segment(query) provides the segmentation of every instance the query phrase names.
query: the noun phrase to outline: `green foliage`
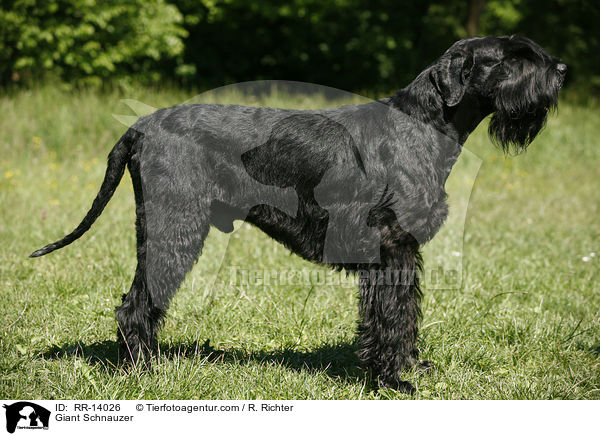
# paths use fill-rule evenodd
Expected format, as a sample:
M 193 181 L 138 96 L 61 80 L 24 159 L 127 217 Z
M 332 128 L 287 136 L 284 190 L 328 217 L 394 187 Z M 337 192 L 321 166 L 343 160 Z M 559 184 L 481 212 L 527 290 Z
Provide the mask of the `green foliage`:
M 183 51 L 182 38 L 187 34 L 180 25 L 182 17 L 177 8 L 161 0 L 21 0 L 9 1 L 5 0 L 1 3 L 0 16 L 0 77 L 3 83 L 24 81 L 29 82 L 49 74 L 69 83 L 84 82 L 98 84 L 104 80 L 133 76 L 143 79 L 156 79 L 161 75 L 160 63 L 175 58 Z
M 261 79 L 297 80 L 368 93 L 396 89 L 405 85 L 455 41 L 467 37 L 466 23 L 471 2 L 455 0 L 331 0 L 251 0 L 0 0 L 0 85 L 16 82 L 29 84 L 43 77 L 54 76 L 68 83 L 94 83 L 136 81 L 157 82 L 166 78 L 183 84 L 210 88 L 230 83 Z M 598 93 L 600 89 L 600 3 L 590 0 L 487 0 L 479 19 L 479 36 L 520 33 L 533 38 L 552 54 L 563 59 L 569 66 L 568 82 Z

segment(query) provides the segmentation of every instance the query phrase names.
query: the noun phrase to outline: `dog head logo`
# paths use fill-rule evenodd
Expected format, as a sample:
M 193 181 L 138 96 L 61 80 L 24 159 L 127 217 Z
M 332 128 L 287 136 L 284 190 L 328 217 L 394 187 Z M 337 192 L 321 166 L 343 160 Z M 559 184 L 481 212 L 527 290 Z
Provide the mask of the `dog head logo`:
M 14 433 L 17 428 L 22 429 L 48 429 L 50 416 L 51 412 L 43 407 L 31 402 L 17 402 L 10 405 L 4 405 L 6 417 L 6 428 L 9 433 Z
M 459 288 L 462 278 L 463 237 L 469 200 L 482 160 L 463 147 L 460 161 L 453 140 L 402 111 L 393 109 L 387 104 L 323 86 L 298 82 L 260 81 L 225 86 L 199 95 L 184 103 L 189 106 L 212 102 L 227 102 L 231 95 L 244 96 L 250 101 L 266 102 L 273 87 L 278 87 L 295 96 L 326 95 L 324 106 L 335 106 L 336 102 L 364 103 L 364 110 L 341 117 L 314 106 L 308 110 L 283 112 L 266 128 L 256 128 L 242 142 L 247 145 L 237 148 L 224 148 L 216 143 L 209 148 L 220 151 L 224 161 L 235 163 L 235 172 L 221 167 L 217 182 L 225 192 L 243 192 L 243 196 L 213 199 L 208 208 L 214 226 L 226 234 L 222 243 L 214 244 L 212 256 L 221 260 L 213 270 L 203 272 L 206 281 L 235 283 L 246 280 L 245 268 L 227 264 L 229 238 L 236 232 L 234 220 L 245 220 L 261 227 L 264 217 L 286 224 L 287 230 L 301 226 L 304 215 L 313 217 L 312 246 L 302 251 L 304 255 L 332 265 L 363 265 L 379 261 L 381 232 L 386 233 L 388 222 L 406 231 L 406 236 L 424 244 L 434 233 L 432 226 L 418 226 L 423 222 L 441 221 L 428 210 L 419 208 L 419 204 L 431 204 L 430 200 L 422 197 L 429 191 L 408 189 L 407 185 L 420 179 L 405 168 L 394 172 L 392 154 L 398 146 L 394 137 L 381 136 L 378 120 L 386 120 L 396 126 L 413 126 L 426 134 L 425 139 L 440 142 L 443 155 L 436 160 L 456 164 L 450 181 L 445 185 L 452 204 L 452 213 L 440 236 L 426 248 L 432 252 L 450 251 L 454 254 L 449 257 L 436 256 L 422 275 L 428 289 Z M 162 199 L 169 198 L 156 190 L 156 178 L 146 173 L 142 179 L 147 223 L 160 222 Z M 138 120 L 159 110 L 136 100 L 121 100 L 137 115 L 131 116 L 113 114 L 114 118 L 126 126 L 136 125 L 136 129 L 143 135 L 151 133 L 151 128 Z M 365 131 L 377 137 L 380 153 L 374 157 L 386 160 L 385 171 L 372 165 L 373 151 L 364 140 Z M 171 134 L 180 136 L 178 126 L 180 114 L 166 114 L 161 126 Z M 145 159 L 150 158 L 151 139 L 145 138 Z M 184 134 L 179 142 L 192 150 L 193 145 Z M 152 235 L 152 230 L 162 226 L 149 226 L 148 239 L 160 239 L 160 235 Z M 150 244 L 148 250 L 151 258 L 153 249 L 161 244 Z M 350 208 L 337 205 L 352 205 L 352 219 L 348 220 Z M 387 176 L 398 172 L 404 174 L 404 178 Z M 418 141 L 416 137 L 410 150 L 417 150 Z M 310 144 L 313 153 L 306 153 L 306 144 Z M 439 176 L 445 179 L 450 174 L 447 170 Z M 159 270 L 148 267 L 145 272 Z M 202 139 L 211 144 L 212 138 Z M 335 144 L 328 143 L 333 136 Z M 443 209 L 438 215 L 445 216 Z

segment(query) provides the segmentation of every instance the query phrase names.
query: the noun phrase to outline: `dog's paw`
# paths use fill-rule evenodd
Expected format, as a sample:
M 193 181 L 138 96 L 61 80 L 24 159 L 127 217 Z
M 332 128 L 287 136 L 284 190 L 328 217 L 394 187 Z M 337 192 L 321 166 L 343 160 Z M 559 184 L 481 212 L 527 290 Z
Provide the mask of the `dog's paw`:
M 416 389 L 410 382 L 398 379 L 394 380 L 385 380 L 387 381 L 379 380 L 379 389 L 392 389 L 402 393 L 407 393 L 405 394 L 413 395 L 416 391 Z

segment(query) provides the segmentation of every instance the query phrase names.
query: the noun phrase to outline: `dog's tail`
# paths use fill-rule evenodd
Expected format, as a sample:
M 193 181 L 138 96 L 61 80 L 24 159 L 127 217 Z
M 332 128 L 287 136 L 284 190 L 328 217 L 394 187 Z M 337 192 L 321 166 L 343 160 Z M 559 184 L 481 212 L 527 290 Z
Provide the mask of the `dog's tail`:
M 75 230 L 61 239 L 31 253 L 29 258 L 39 257 L 66 246 L 70 244 L 82 236 L 92 225 L 100 215 L 107 204 L 113 195 L 123 176 L 126 167 L 132 155 L 131 151 L 133 146 L 138 140 L 140 133 L 130 128 L 118 141 L 108 156 L 108 164 L 104 179 L 100 189 L 88 213 Z

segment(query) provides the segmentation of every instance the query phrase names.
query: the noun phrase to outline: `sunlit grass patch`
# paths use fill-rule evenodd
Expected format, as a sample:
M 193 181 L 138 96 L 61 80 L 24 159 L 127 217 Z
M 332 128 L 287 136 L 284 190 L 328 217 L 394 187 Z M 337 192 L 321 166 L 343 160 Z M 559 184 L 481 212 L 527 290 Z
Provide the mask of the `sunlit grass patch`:
M 194 97 L 179 91 L 134 90 L 131 95 L 83 93 L 67 94 L 55 89 L 45 88 L 0 98 L 0 243 L 0 289 L 0 396 L 7 398 L 289 398 L 332 399 L 409 398 L 389 391 L 369 391 L 354 352 L 354 337 L 357 320 L 357 297 L 352 278 L 335 283 L 231 282 L 230 273 L 238 267 L 256 271 L 307 271 L 317 277 L 336 277 L 325 268 L 303 261 L 250 226 L 240 224 L 231 237 L 215 231 L 209 237 L 202 257 L 183 285 L 169 311 L 160 338 L 161 352 L 153 372 L 127 372 L 116 366 L 116 327 L 113 310 L 132 281 L 135 264 L 134 204 L 130 178 L 126 175 L 112 201 L 89 233 L 68 248 L 39 259 L 27 259 L 28 253 L 72 230 L 87 210 L 104 175 L 106 155 L 125 128 L 111 116 L 132 111 L 119 101 L 128 97 L 156 107 L 178 104 Z M 507 158 L 489 143 L 485 121 L 468 141 L 460 164 L 478 164 L 477 173 L 458 170 L 449 179 L 451 214 L 446 227 L 424 249 L 426 266 L 448 260 L 462 268 L 459 288 L 425 288 L 420 345 L 422 357 L 433 361 L 438 369 L 431 376 L 409 371 L 406 375 L 420 389 L 415 398 L 526 399 L 600 399 L 600 253 L 600 192 L 598 188 L 600 161 L 598 108 L 563 105 L 525 155 Z M 309 108 L 327 106 L 327 98 L 289 97 L 279 91 L 257 99 L 231 90 L 223 102 Z

